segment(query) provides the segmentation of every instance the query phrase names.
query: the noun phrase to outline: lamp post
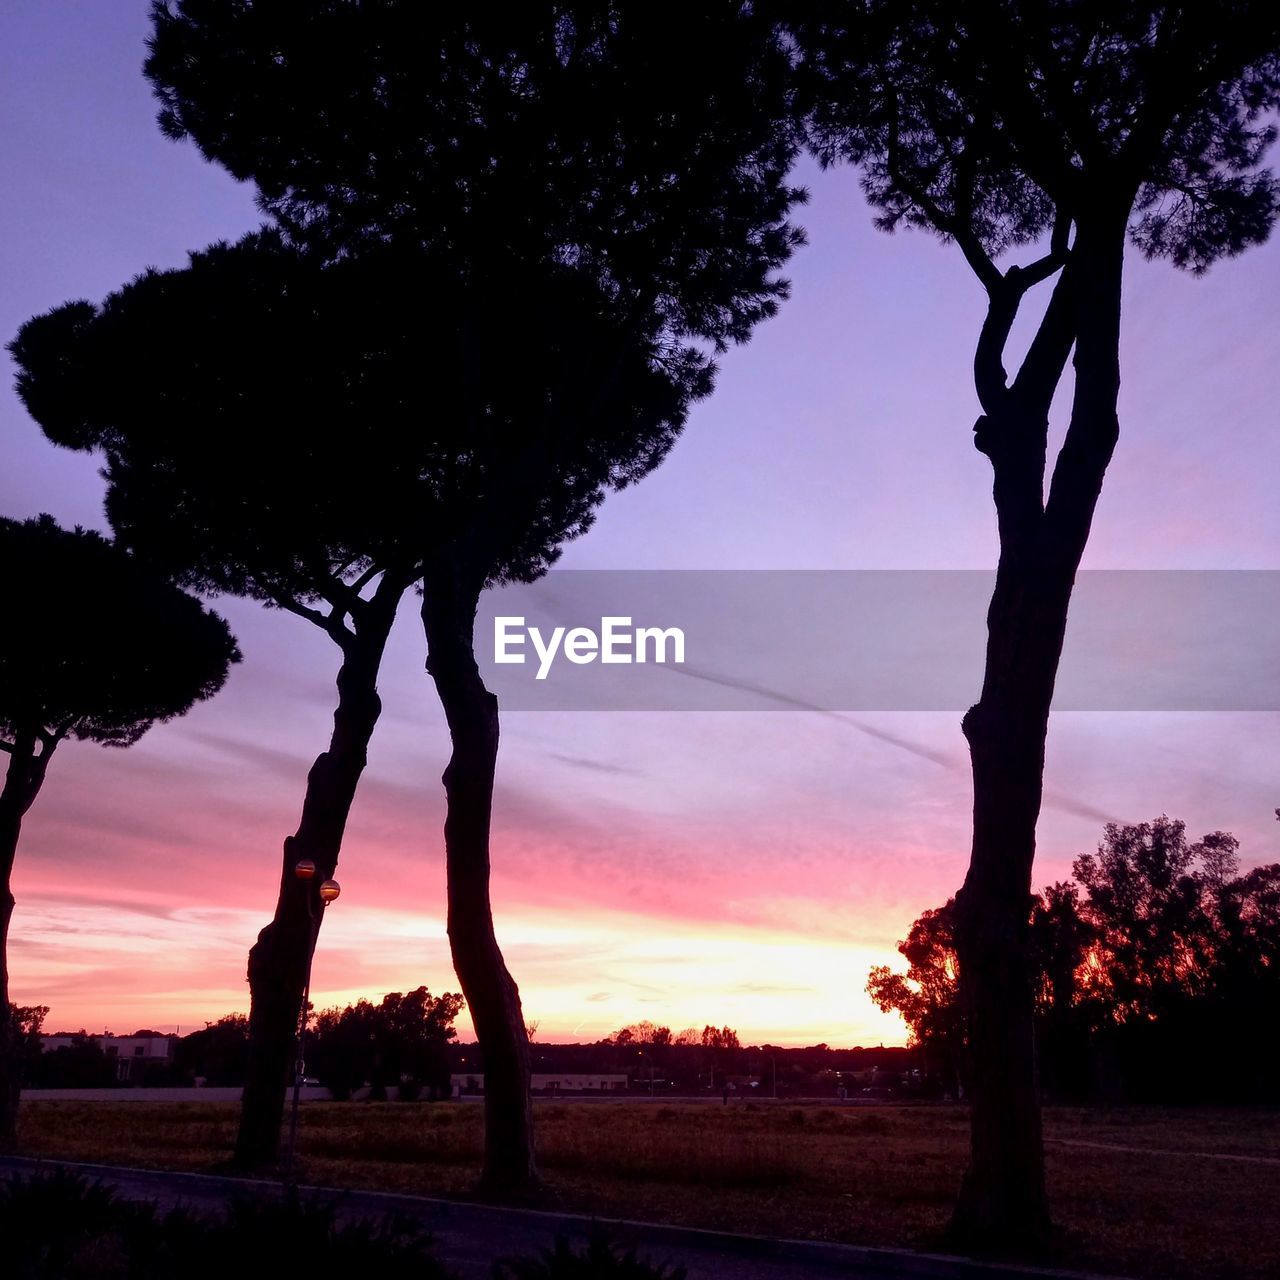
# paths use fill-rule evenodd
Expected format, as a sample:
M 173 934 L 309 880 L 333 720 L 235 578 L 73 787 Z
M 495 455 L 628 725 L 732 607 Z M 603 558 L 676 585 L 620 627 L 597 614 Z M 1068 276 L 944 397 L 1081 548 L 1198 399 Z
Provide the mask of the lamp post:
M 305 982 L 299 1011 L 289 1137 L 283 1174 L 284 1182 L 292 1182 L 300 1101 L 300 1092 L 304 1070 L 305 1039 L 308 1020 L 310 984 L 318 921 L 315 914 L 312 894 L 304 888 L 310 934 Z M 323 910 L 340 896 L 341 889 L 336 879 L 325 879 L 318 888 L 318 895 Z M 302 859 L 295 864 L 294 873 L 298 881 L 307 882 L 315 878 L 316 866 L 311 859 Z

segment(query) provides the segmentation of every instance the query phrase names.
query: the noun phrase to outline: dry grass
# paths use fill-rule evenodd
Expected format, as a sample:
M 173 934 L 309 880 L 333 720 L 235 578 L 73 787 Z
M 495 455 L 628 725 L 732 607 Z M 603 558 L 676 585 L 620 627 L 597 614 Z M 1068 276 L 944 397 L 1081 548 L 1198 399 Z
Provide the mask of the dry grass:
M 539 1160 L 561 1208 L 593 1213 L 751 1232 L 910 1247 L 936 1247 L 964 1162 L 967 1116 L 959 1106 L 842 1108 L 745 1103 L 740 1105 L 548 1103 L 537 1106 Z M 1055 1110 L 1046 1113 L 1050 1190 L 1061 1231 L 1054 1263 L 1142 1277 L 1217 1278 L 1280 1276 L 1280 1164 L 1217 1159 L 1191 1153 L 1280 1158 L 1280 1111 Z M 473 1104 L 326 1104 L 304 1105 L 300 1141 L 301 1172 L 316 1183 L 436 1194 L 467 1194 L 476 1174 L 481 1142 L 481 1109 Z M 47 1102 L 24 1105 L 21 1132 L 28 1152 L 72 1159 L 192 1170 L 213 1168 L 229 1154 L 237 1109 L 231 1104 L 128 1104 Z

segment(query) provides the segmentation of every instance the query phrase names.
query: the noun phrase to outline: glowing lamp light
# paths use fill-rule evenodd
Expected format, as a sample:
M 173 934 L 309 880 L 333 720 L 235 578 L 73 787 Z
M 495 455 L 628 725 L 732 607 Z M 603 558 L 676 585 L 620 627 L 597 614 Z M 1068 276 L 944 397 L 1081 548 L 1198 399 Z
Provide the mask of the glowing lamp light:
M 295 864 L 294 873 L 296 878 L 304 881 L 312 879 L 315 875 L 316 871 L 316 866 L 315 862 L 309 859 L 302 859 Z
M 336 900 L 339 896 L 341 891 L 339 883 L 335 880 L 329 879 L 323 882 L 319 889 L 319 895 L 323 904 L 327 906 Z

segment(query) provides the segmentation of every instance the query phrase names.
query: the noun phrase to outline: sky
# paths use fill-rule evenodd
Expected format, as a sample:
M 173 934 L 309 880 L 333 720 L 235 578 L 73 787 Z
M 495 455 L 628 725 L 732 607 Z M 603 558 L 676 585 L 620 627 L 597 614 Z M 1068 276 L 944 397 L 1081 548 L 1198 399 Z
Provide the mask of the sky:
M 504 717 L 493 839 L 495 917 L 501 942 L 540 1040 L 594 1040 L 629 1022 L 735 1025 L 745 1043 L 901 1044 L 905 1029 L 864 995 L 868 968 L 891 962 L 913 918 L 954 893 L 966 869 L 970 795 L 964 746 L 954 712 L 873 713 L 851 718 L 780 709 L 767 712 L 508 712 Z M 920 233 L 877 233 L 852 172 L 800 166 L 812 199 L 798 214 L 810 241 L 791 262 L 792 298 L 750 343 L 723 358 L 716 394 L 697 407 L 670 458 L 642 484 L 609 498 L 594 529 L 565 550 L 562 567 L 588 569 L 984 569 L 996 560 L 988 462 L 973 450 L 971 358 L 983 297 L 958 252 Z M 219 600 L 245 655 L 220 695 L 123 752 L 72 742 L 60 747 L 19 846 L 9 962 L 14 1000 L 50 1005 L 48 1029 L 187 1029 L 248 1006 L 244 955 L 273 908 L 282 839 L 295 828 L 308 764 L 328 741 L 337 660 L 333 643 L 304 621 L 245 601 Z M 251 190 L 159 133 L 141 67 L 147 7 L 143 0 L 9 0 L 0 13 L 0 333 L 7 342 L 26 318 L 73 298 L 98 299 L 148 266 L 180 266 L 188 252 L 258 225 Z M 1087 568 L 1280 569 L 1278 316 L 1280 240 L 1195 279 L 1131 254 L 1126 279 L 1120 441 L 1084 561 Z M 315 962 L 312 998 L 321 1006 L 418 986 L 456 990 L 445 939 L 442 822 L 447 735 L 427 677 L 417 614 L 409 600 L 393 632 L 381 683 L 384 707 L 339 864 L 342 898 L 328 911 Z M 1240 836 L 1245 865 L 1280 859 L 1274 760 L 1280 715 L 1272 713 L 1066 713 L 1052 717 L 1036 882 L 1063 878 L 1109 820 L 1137 822 L 1167 811 L 1201 833 L 1224 828 Z M 96 461 L 50 446 L 14 397 L 8 361 L 0 376 L 0 513 L 105 528 Z M 3 600 L 4 616 L 21 618 L 22 601 Z

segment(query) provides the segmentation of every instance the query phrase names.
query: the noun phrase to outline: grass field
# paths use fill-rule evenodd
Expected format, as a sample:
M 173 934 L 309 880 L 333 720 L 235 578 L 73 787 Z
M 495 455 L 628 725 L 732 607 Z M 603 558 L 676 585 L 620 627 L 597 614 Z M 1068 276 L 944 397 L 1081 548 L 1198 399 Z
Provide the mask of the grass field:
M 539 1160 L 558 1208 L 746 1232 L 920 1248 L 936 1247 L 963 1167 L 968 1116 L 960 1106 L 841 1108 L 748 1102 L 729 1105 L 538 1104 Z M 1059 1231 L 1053 1264 L 1133 1276 L 1193 1278 L 1280 1276 L 1280 1112 L 1270 1110 L 1050 1109 L 1046 1115 L 1049 1184 Z M 299 1174 L 313 1184 L 465 1196 L 477 1174 L 482 1110 L 474 1103 L 312 1103 L 303 1106 L 299 1148 Z M 235 1104 L 24 1103 L 20 1129 L 26 1152 L 76 1160 L 205 1171 L 227 1159 L 234 1130 Z

